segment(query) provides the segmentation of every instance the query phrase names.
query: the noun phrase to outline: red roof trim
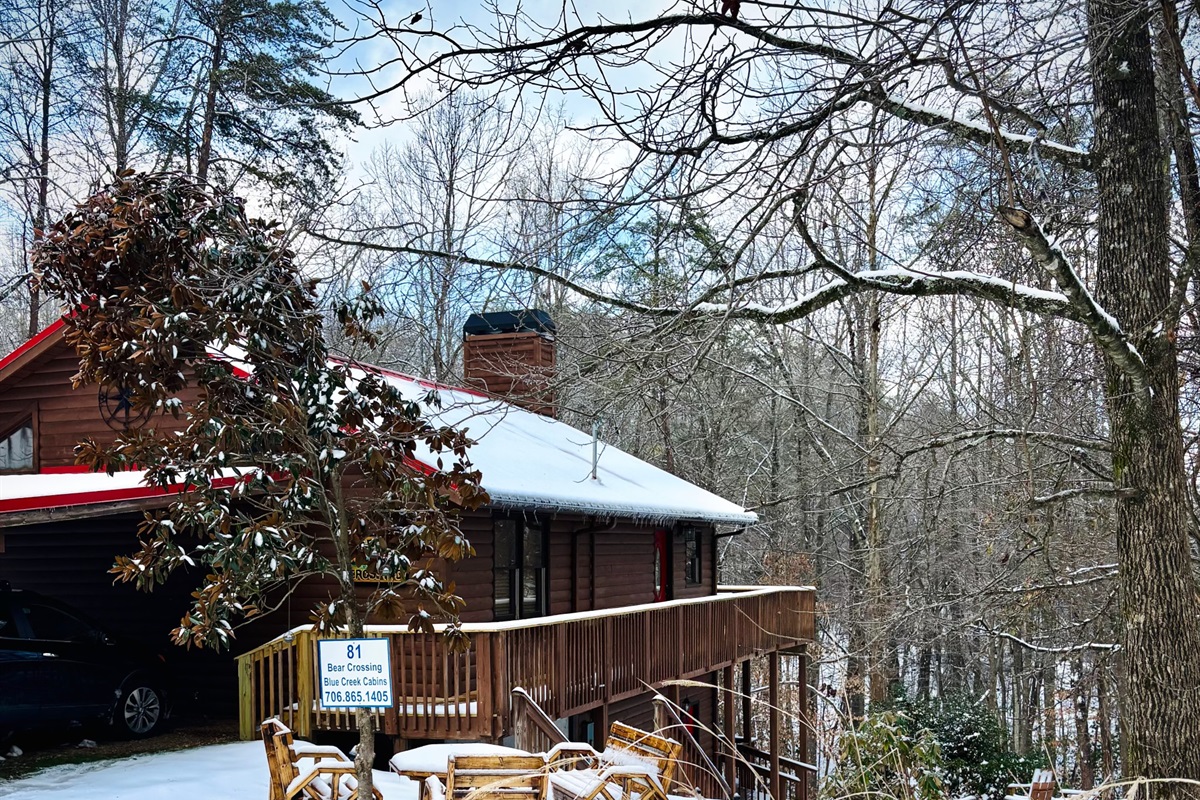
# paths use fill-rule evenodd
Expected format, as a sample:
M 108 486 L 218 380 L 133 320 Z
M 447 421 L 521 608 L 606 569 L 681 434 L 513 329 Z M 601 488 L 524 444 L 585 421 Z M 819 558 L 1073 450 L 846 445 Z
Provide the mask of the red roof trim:
M 26 341 L 0 360 L 0 374 L 25 354 L 53 336 L 58 334 L 65 325 L 65 320 L 60 318 L 31 338 Z
M 427 476 L 435 474 L 438 471 L 433 467 L 421 461 L 411 457 L 403 457 L 403 463 L 408 466 L 421 472 Z
M 42 468 L 38 474 L 81 474 L 90 473 L 94 470 L 85 465 L 62 465 L 58 466 L 50 466 Z
M 0 501 L 0 513 L 48 509 L 58 507 L 75 506 L 151 498 L 176 493 L 165 491 L 157 487 L 135 487 L 116 490 L 103 490 L 65 494 L 15 498 Z
M 98 490 L 57 495 L 47 495 L 0 500 L 0 513 L 49 509 L 58 507 L 75 506 L 135 500 L 180 494 L 184 488 L 183 484 L 176 484 L 166 490 L 156 487 L 141 486 L 110 490 Z M 221 478 L 213 482 L 214 486 L 221 488 L 235 483 L 236 478 Z

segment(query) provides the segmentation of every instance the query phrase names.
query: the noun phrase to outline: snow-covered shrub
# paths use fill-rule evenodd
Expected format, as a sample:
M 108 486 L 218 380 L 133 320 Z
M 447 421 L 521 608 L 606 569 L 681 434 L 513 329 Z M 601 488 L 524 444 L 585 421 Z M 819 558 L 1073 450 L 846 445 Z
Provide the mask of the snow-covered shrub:
M 1008 783 L 1027 781 L 1034 770 L 1046 765 L 1040 755 L 1019 755 L 1010 748 L 1006 731 L 992 710 L 969 698 L 953 696 L 926 702 L 898 701 L 895 706 L 913 730 L 929 730 L 935 738 L 941 751 L 945 790 L 950 797 L 969 795 L 991 800 L 1003 800 Z
M 823 783 L 821 794 L 826 798 L 896 798 L 900 800 L 939 800 L 944 796 L 942 776 L 942 757 L 939 746 L 931 731 L 914 727 L 912 720 L 901 712 L 887 711 L 871 714 L 846 729 L 839 737 L 838 746 L 839 754 L 837 770 Z

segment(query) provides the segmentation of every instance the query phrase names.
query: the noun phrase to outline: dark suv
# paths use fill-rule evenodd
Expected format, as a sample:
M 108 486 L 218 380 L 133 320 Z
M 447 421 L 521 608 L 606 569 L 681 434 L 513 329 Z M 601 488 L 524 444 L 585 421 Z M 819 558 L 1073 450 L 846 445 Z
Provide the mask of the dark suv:
M 109 723 L 121 734 L 133 737 L 147 737 L 159 731 L 169 712 L 162 658 L 113 637 L 72 607 L 37 593 L 11 589 L 0 581 L 0 737 L 11 731 L 99 721 Z

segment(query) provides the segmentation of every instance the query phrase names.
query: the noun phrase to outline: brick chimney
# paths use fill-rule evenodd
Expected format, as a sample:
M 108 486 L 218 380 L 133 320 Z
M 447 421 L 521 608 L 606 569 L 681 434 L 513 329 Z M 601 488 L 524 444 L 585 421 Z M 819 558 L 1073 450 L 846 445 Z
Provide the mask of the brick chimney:
M 552 383 L 555 376 L 555 324 L 546 312 L 537 309 L 472 314 L 464 325 L 463 363 L 465 384 L 469 387 L 482 390 L 539 414 L 554 417 L 556 413 Z

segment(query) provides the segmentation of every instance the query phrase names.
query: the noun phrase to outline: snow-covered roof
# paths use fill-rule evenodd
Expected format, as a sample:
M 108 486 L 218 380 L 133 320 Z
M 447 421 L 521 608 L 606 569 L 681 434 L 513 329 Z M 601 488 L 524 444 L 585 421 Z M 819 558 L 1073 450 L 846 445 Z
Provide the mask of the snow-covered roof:
M 694 520 L 718 523 L 745 524 L 757 521 L 756 514 L 611 445 L 599 442 L 596 477 L 592 479 L 593 436 L 563 422 L 470 390 L 442 386 L 386 370 L 378 370 L 408 398 L 416 399 L 433 389 L 441 400 L 441 409 L 430 413 L 436 420 L 465 430 L 477 442 L 468 451 L 469 460 L 482 472 L 482 483 L 496 506 L 585 513 L 653 520 Z M 432 466 L 435 457 L 427 453 L 417 455 Z
M 441 407 L 426 409 L 438 422 L 465 429 L 477 443 L 468 451 L 469 458 L 482 474 L 482 483 L 496 507 L 582 513 L 654 521 L 690 520 L 741 525 L 756 522 L 756 514 L 608 444 L 599 442 L 595 480 L 592 475 L 593 436 L 558 420 L 542 416 L 490 396 L 466 389 L 445 386 L 387 370 L 377 370 L 409 399 L 417 400 L 436 390 Z M 141 472 L 127 472 L 112 476 L 84 473 L 68 468 L 32 475 L 0 475 L 0 513 L 154 498 L 164 493 L 141 485 Z M 429 467 L 436 467 L 436 455 L 418 452 L 418 458 Z M 222 355 L 237 365 L 236 353 Z

